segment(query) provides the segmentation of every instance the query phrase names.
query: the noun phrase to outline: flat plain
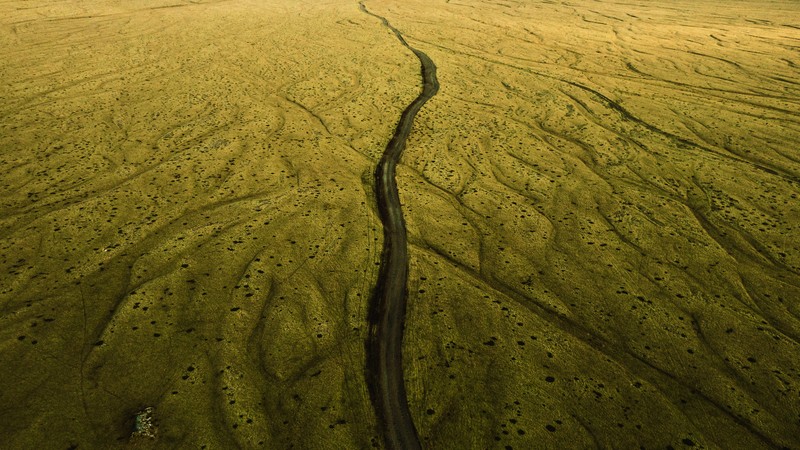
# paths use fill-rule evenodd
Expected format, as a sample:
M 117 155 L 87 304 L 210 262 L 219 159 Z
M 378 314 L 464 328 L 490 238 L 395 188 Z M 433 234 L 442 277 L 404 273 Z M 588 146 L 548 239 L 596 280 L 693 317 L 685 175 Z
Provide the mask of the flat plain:
M 800 9 L 793 1 L 405 1 L 367 0 L 368 9 L 385 18 L 437 64 L 440 89 L 417 116 L 397 175 L 411 254 L 404 360 L 410 411 L 425 448 L 800 448 Z M 212 3 L 142 0 L 126 2 L 15 0 L 0 2 L 0 404 L 0 442 L 11 448 L 50 447 L 363 448 L 382 445 L 364 377 L 368 300 L 376 280 L 383 236 L 375 208 L 372 172 L 404 108 L 420 91 L 419 61 L 374 17 L 364 14 L 356 1 L 308 2 L 233 0 Z M 156 438 L 131 437 L 137 413 L 152 406 Z

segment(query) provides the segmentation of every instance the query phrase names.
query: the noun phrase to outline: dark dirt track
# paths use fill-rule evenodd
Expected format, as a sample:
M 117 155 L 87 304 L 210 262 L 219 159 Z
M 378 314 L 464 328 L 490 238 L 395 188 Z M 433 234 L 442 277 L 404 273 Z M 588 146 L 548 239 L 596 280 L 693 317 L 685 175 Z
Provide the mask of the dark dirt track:
M 395 168 L 402 154 L 416 114 L 427 101 L 437 93 L 439 86 L 436 76 L 436 66 L 426 54 L 410 46 L 399 31 L 384 18 L 370 12 L 360 3 L 362 11 L 381 20 L 384 25 L 392 31 L 401 43 L 412 51 L 420 59 L 423 85 L 422 91 L 405 109 L 375 171 L 375 190 L 380 218 L 384 227 L 384 244 L 378 281 L 371 299 L 369 320 L 370 332 L 367 344 L 367 379 L 386 448 L 394 449 L 421 449 L 420 441 L 409 411 L 403 377 L 402 344 L 406 311 L 406 295 L 408 272 L 407 237 L 395 176 Z

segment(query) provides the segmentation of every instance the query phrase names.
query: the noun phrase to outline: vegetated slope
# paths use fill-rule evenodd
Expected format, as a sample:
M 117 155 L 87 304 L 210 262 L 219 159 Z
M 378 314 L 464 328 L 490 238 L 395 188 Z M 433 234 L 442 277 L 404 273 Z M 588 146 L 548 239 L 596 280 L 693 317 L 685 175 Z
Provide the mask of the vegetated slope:
M 136 412 L 153 405 L 158 446 L 173 447 L 368 447 L 378 436 L 364 378 L 367 300 L 375 282 L 382 240 L 372 194 L 372 170 L 404 106 L 416 96 L 419 70 L 414 56 L 352 1 L 326 5 L 239 1 L 205 4 L 177 2 L 34 2 L 5 2 L 0 8 L 0 299 L 0 442 L 10 448 L 29 448 L 43 442 L 54 447 L 104 448 L 130 438 Z
M 800 36 L 795 5 L 790 2 L 487 2 L 454 0 L 449 2 L 371 2 L 370 7 L 404 31 L 407 40 L 437 61 L 441 90 L 420 114 L 397 176 L 412 248 L 410 296 L 404 355 L 410 406 L 424 445 L 431 448 L 511 446 L 515 448 L 704 446 L 726 448 L 798 447 L 800 432 L 800 250 L 800 80 L 796 45 Z

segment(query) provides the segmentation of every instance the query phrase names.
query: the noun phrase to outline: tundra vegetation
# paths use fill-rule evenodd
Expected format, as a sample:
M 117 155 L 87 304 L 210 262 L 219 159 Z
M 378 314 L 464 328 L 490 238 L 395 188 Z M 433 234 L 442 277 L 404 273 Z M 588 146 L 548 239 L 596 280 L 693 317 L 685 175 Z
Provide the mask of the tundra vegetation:
M 435 61 L 441 89 L 417 115 L 396 175 L 409 239 L 408 305 L 403 356 L 409 407 L 424 448 L 681 448 L 799 448 L 800 429 L 800 16 L 793 0 L 598 1 L 365 0 L 368 10 L 390 21 L 409 43 Z M 404 109 L 421 91 L 419 60 L 380 21 L 361 10 L 356 0 L 326 2 L 134 0 L 126 1 L 10 0 L 0 3 L 0 394 L 0 442 L 9 448 L 68 447 L 363 448 L 383 445 L 365 378 L 368 302 L 377 278 L 384 236 L 375 205 L 373 171 Z

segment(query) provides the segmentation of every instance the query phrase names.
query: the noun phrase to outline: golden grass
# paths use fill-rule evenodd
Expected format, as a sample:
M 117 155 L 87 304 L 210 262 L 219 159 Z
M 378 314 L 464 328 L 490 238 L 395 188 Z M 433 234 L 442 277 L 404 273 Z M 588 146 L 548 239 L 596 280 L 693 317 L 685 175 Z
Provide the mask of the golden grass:
M 387 1 L 366 2 L 437 63 L 441 90 L 419 114 L 397 175 L 412 254 L 405 359 L 411 410 L 426 448 L 682 447 L 760 448 L 800 446 L 800 308 L 800 75 L 800 24 L 792 1 L 567 2 Z M 405 105 L 418 94 L 419 62 L 377 20 L 360 12 L 356 1 L 300 4 L 289 2 L 49 2 L 33 0 L 0 3 L 0 377 L 0 442 L 12 448 L 129 445 L 170 447 L 365 448 L 379 441 L 363 375 L 367 299 L 375 280 L 382 238 L 372 193 L 372 171 Z M 135 414 L 153 405 L 157 440 L 130 439 Z
M 374 280 L 383 237 L 372 204 L 371 172 L 405 104 L 416 96 L 417 64 L 375 20 L 363 15 L 355 2 L 323 5 L 242 1 L 171 6 L 166 2 L 6 2 L 2 7 L 0 158 L 0 226 L 2 367 L 2 445 L 21 449 L 41 441 L 64 449 L 73 444 L 99 448 L 128 440 L 136 412 L 153 405 L 160 445 L 223 448 L 236 444 L 246 447 L 367 447 L 375 436 L 373 416 L 363 376 L 366 305 Z
M 438 64 L 442 89 L 419 116 L 398 181 L 414 250 L 406 358 L 411 408 L 428 447 L 444 448 L 457 441 L 478 447 L 550 448 L 703 446 L 733 448 L 798 445 L 800 418 L 796 394 L 800 384 L 800 252 L 800 153 L 800 79 L 797 74 L 798 25 L 791 2 L 672 2 L 668 6 L 646 2 L 451 2 L 445 4 L 374 2 L 372 8 L 387 17 Z

